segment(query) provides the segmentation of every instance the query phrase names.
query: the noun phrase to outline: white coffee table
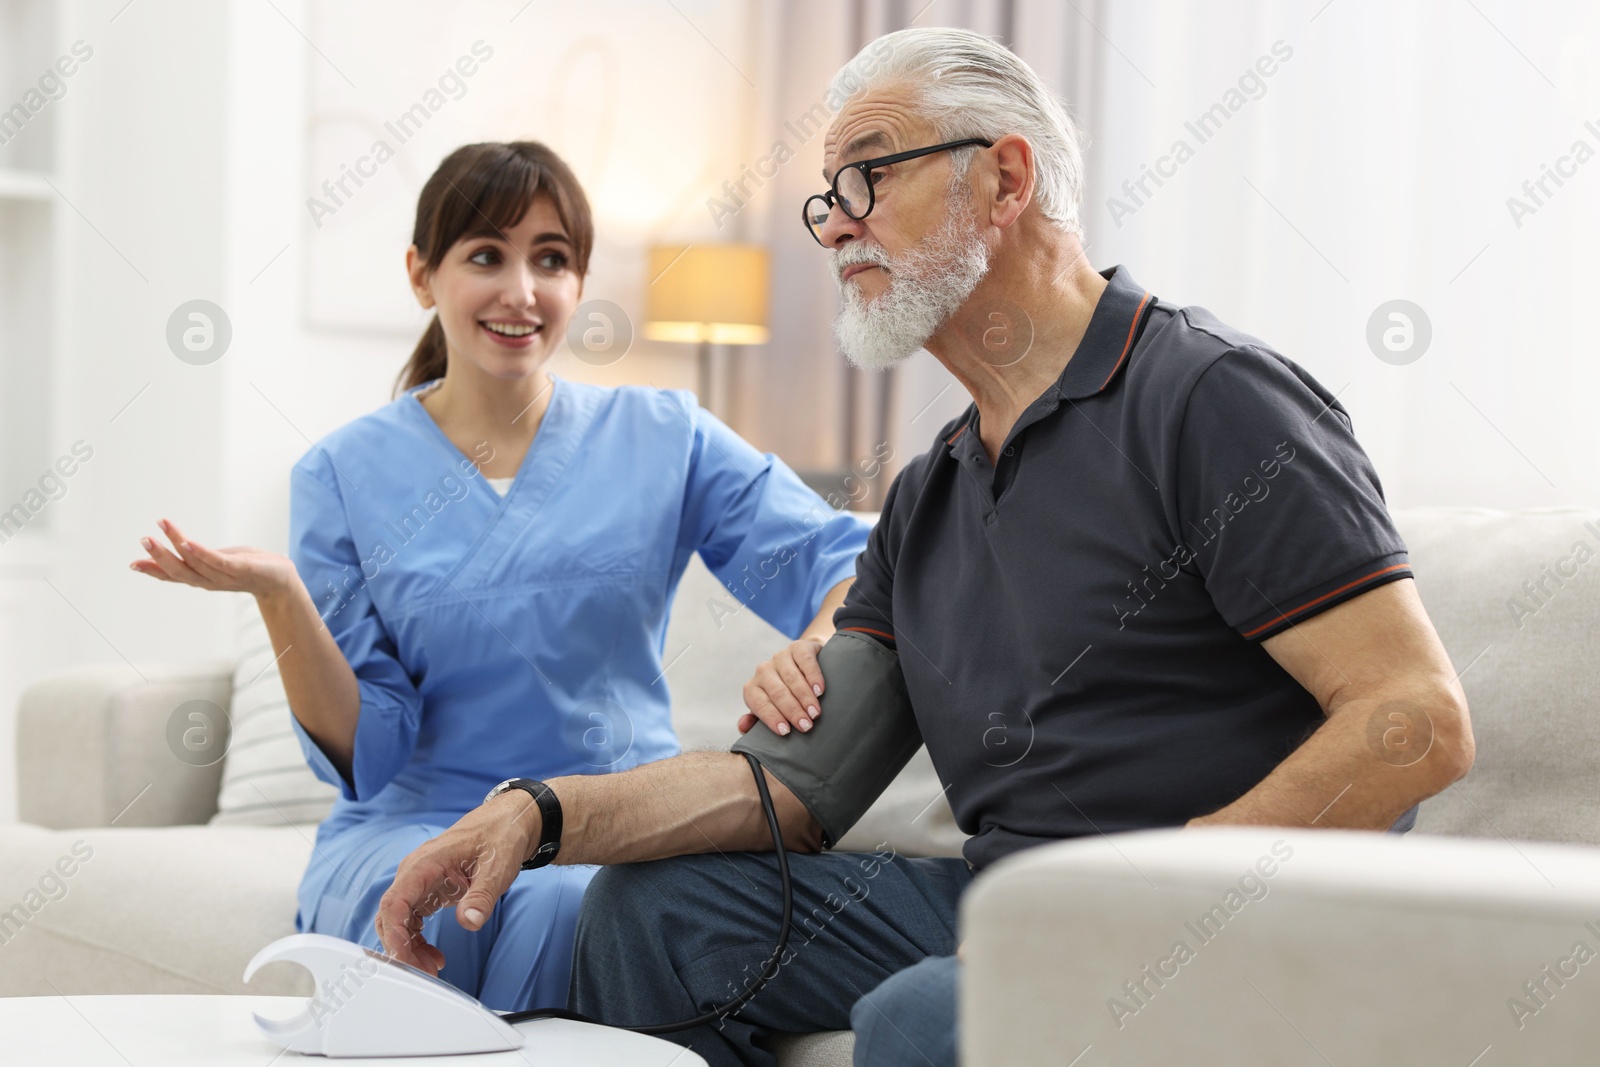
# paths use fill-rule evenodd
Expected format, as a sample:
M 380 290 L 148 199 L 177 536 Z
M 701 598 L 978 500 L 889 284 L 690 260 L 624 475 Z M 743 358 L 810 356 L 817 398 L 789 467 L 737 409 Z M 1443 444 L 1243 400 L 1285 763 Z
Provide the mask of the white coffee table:
M 278 1067 L 295 1061 L 330 1066 L 346 1063 L 366 1067 L 618 1067 L 707 1067 L 702 1057 L 679 1045 L 627 1031 L 557 1019 L 536 1020 L 517 1025 L 528 1037 L 523 1049 L 508 1052 L 436 1057 L 337 1059 L 304 1056 L 280 1049 L 262 1036 L 251 1014 L 284 1019 L 304 1011 L 306 1000 L 298 997 L 202 995 L 75 995 L 64 997 L 0 998 L 0 1062 L 7 1067 Z

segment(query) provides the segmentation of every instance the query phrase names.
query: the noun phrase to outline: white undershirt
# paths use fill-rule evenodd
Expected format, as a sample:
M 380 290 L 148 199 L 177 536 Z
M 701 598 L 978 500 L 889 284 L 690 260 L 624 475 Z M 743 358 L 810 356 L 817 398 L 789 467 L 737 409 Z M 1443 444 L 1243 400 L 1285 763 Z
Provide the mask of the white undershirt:
M 514 480 L 514 476 L 499 478 L 487 478 L 485 479 L 496 492 L 503 497 L 508 491 L 511 485 Z

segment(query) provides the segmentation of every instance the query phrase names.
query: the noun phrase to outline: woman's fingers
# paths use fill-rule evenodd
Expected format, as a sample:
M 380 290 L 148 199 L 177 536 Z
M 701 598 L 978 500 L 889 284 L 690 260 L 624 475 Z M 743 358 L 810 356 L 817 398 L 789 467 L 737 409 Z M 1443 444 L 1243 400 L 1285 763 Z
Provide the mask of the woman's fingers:
M 194 571 L 209 580 L 215 580 L 217 568 L 207 566 L 201 563 L 195 546 L 169 520 L 161 519 L 160 524 L 172 543 L 179 557 Z
M 243 557 L 229 555 L 206 547 L 190 540 L 170 520 L 160 519 L 158 524 L 171 542 L 175 551 L 170 551 L 152 539 L 146 538 L 141 542 L 169 579 L 211 590 L 224 591 L 242 591 L 248 586 L 243 574 Z
M 197 573 L 209 581 L 212 587 L 234 591 L 239 589 L 239 580 L 234 563 L 225 556 L 192 541 L 187 541 L 180 548 L 181 557 Z
M 150 560 L 135 560 L 130 563 L 130 569 L 165 582 L 174 581 L 160 567 Z
M 205 581 L 188 564 L 150 537 L 141 538 L 141 544 L 150 556 L 152 561 L 169 580 L 192 585 L 204 585 Z
M 797 642 L 775 656 L 772 662 L 788 694 L 809 718 L 813 719 L 820 713 L 817 696 L 812 687 L 812 682 L 807 678 L 796 660 L 797 655 L 805 643 Z M 809 729 L 809 722 L 805 728 Z
M 184 543 L 187 539 L 177 527 L 170 520 L 163 518 L 158 520 L 158 524 L 167 535 L 176 547 L 182 548 Z
M 760 666 L 746 691 L 746 706 L 778 733 L 785 734 L 788 730 L 779 728 L 780 725 L 805 732 L 811 728 L 811 718 L 791 692 L 771 661 Z M 776 714 L 777 723 L 770 717 Z
M 818 655 L 822 647 L 822 643 L 812 639 L 802 639 L 789 646 L 796 664 L 804 678 L 805 685 L 815 697 L 820 697 L 825 690 L 825 680 L 819 664 Z M 820 702 L 817 706 L 820 712 Z
M 771 701 L 766 690 L 753 680 L 746 683 L 743 694 L 746 705 L 749 710 L 747 714 L 752 715 L 775 733 L 786 737 L 791 731 L 791 727 L 785 716 Z
M 747 712 L 740 716 L 737 722 L 737 731 L 742 734 L 746 733 L 755 725 L 760 721 L 753 713 Z
M 140 543 L 151 559 L 133 561 L 129 567 L 138 572 L 164 581 L 203 586 L 205 581 L 201 574 L 182 559 L 150 537 L 141 537 Z M 158 524 L 175 542 L 183 540 L 181 534 L 177 534 L 166 520 L 158 520 Z
M 746 732 L 757 719 L 781 736 L 795 730 L 808 733 L 820 713 L 820 695 L 823 689 L 823 678 L 817 658 L 821 645 L 814 638 L 804 638 L 794 642 L 757 668 L 755 675 L 745 686 L 743 693 L 749 715 L 739 718 L 740 733 Z

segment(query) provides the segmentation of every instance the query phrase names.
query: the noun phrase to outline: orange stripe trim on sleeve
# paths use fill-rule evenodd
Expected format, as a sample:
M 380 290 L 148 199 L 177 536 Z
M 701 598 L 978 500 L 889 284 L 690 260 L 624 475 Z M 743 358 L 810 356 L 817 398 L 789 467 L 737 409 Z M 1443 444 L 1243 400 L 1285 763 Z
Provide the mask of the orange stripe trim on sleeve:
M 881 637 L 891 641 L 895 640 L 892 634 L 870 628 L 862 627 L 846 627 L 841 629 L 844 631 L 861 632 Z
M 1121 355 L 1100 388 L 1102 391 L 1109 383 L 1128 356 L 1134 339 L 1134 334 L 1142 312 L 1149 298 L 1149 294 L 1147 290 L 1143 295 L 1133 317 Z
M 1363 583 L 1385 574 L 1401 569 L 1409 569 L 1409 562 L 1390 566 L 1371 573 L 1320 596 L 1249 631 L 1242 634 L 1246 638 L 1250 637 L 1314 606 L 1328 599 Z

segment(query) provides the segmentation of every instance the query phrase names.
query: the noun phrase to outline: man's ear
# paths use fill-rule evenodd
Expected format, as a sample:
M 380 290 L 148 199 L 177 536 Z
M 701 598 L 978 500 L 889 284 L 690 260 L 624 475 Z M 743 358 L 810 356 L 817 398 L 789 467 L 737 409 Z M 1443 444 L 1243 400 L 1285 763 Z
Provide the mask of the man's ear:
M 1035 186 L 1034 173 L 1035 160 L 1031 144 L 1021 134 L 1008 134 L 995 141 L 989 152 L 995 185 L 993 198 L 989 208 L 989 221 L 998 228 L 1004 229 L 1016 221 L 1031 201 Z
M 428 281 L 427 265 L 420 256 L 418 248 L 413 244 L 406 251 L 405 265 L 410 284 L 421 308 L 428 309 L 434 307 L 434 301 Z

